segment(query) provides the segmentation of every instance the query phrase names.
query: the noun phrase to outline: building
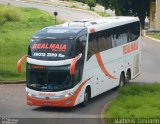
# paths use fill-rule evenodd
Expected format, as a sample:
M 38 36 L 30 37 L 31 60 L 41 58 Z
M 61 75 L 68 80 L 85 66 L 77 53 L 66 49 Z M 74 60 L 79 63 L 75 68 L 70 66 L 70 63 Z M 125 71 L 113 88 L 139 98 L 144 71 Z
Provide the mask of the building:
M 151 0 L 150 3 L 150 16 L 149 17 L 150 29 L 160 31 L 160 0 Z

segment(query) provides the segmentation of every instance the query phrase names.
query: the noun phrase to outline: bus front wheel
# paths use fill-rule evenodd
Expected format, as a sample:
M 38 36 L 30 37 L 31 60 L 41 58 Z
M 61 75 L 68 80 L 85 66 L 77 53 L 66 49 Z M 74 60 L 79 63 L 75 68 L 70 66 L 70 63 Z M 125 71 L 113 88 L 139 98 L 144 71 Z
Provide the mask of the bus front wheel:
M 87 105 L 89 101 L 90 97 L 89 91 L 88 88 L 86 88 L 84 94 L 84 100 L 82 104 L 83 107 Z

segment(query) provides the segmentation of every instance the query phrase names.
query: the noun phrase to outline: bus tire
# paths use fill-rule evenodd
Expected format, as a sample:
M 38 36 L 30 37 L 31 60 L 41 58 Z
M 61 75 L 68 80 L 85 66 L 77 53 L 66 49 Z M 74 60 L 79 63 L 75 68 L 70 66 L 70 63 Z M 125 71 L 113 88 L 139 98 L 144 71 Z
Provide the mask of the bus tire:
M 89 89 L 87 88 L 86 87 L 84 94 L 84 100 L 81 105 L 84 107 L 88 104 L 90 97 Z
M 126 74 L 126 78 L 124 79 L 126 79 L 125 83 L 128 84 L 130 79 L 130 71 L 128 70 Z
M 122 72 L 120 77 L 119 84 L 119 88 L 124 86 L 126 82 L 125 76 Z

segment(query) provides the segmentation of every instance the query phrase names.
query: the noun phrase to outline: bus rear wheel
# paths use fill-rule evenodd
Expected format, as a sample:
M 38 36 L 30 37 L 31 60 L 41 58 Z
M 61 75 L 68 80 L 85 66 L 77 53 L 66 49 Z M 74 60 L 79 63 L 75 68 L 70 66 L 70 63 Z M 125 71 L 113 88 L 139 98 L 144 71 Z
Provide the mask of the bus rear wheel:
M 90 97 L 89 91 L 88 88 L 86 88 L 84 94 L 84 100 L 82 104 L 83 107 L 87 105 L 89 101 Z
M 131 72 L 127 71 L 126 76 L 126 84 L 128 84 L 130 79 L 130 73 Z
M 119 88 L 124 86 L 126 82 L 125 76 L 122 72 L 120 77 L 119 84 Z

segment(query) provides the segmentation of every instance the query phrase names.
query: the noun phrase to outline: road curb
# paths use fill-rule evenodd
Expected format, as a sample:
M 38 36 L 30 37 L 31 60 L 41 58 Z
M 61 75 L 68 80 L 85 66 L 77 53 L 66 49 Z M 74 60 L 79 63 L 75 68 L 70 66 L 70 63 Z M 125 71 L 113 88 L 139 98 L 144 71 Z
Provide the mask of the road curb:
M 112 102 L 110 101 L 106 104 L 105 104 L 101 112 L 101 122 L 102 124 L 106 124 L 104 120 L 104 115 L 105 111 L 110 103 Z
M 160 43 L 160 40 L 153 38 L 147 35 L 145 34 L 147 34 L 146 31 L 143 31 L 143 37 L 148 38 L 149 39 Z
M 153 38 L 149 36 L 145 35 L 145 37 L 149 39 L 160 43 L 160 40 Z
M 21 84 L 27 82 L 25 80 L 22 80 L 18 81 L 0 81 L 0 84 Z
M 78 8 L 80 9 L 75 8 L 72 8 L 60 6 L 56 6 L 52 4 L 51 5 L 46 3 L 36 2 L 31 1 L 19 0 L 14 0 L 18 2 L 29 3 L 41 5 L 53 7 L 65 8 L 75 10 L 87 12 L 95 15 L 99 17 L 100 18 L 102 18 L 102 16 L 101 16 L 96 13 L 91 11 L 85 10 Z

